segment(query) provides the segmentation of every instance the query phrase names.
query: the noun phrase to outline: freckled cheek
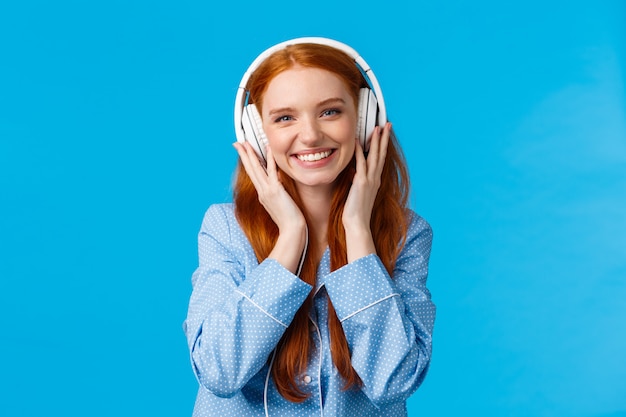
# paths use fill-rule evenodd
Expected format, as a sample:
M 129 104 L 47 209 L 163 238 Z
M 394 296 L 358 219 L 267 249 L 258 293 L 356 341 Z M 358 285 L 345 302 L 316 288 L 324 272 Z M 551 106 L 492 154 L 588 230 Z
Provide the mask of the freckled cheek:
M 284 171 L 288 169 L 289 165 L 289 152 L 292 141 L 286 136 L 282 135 L 278 132 L 266 131 L 266 135 L 268 139 L 269 145 L 272 150 L 273 155 L 277 165 L 280 169 Z
M 343 128 L 343 132 L 342 136 L 347 137 L 351 137 L 349 138 L 355 139 L 357 135 L 357 130 L 356 121 L 351 121 L 346 124 Z
M 356 129 L 351 126 L 347 128 L 342 136 L 344 139 L 346 145 L 353 149 L 355 148 L 355 141 L 357 137 L 357 134 Z
M 266 135 L 270 146 L 276 157 L 277 156 L 282 153 L 285 153 L 289 148 L 290 144 L 285 135 L 282 135 L 279 133 L 271 131 L 266 131 Z

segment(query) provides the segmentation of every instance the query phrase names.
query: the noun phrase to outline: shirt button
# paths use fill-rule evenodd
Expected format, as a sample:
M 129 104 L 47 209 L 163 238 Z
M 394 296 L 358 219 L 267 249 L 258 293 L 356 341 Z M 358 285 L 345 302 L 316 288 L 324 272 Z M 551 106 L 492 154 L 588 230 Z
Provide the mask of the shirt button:
M 305 375 L 303 379 L 303 380 L 305 384 L 309 384 L 312 380 L 312 379 L 309 375 Z

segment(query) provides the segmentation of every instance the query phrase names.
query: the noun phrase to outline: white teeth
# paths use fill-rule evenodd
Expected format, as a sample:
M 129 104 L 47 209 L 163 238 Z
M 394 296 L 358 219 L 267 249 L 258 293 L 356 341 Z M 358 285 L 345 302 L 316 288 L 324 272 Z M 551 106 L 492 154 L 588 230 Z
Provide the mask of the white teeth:
M 297 155 L 298 160 L 309 162 L 318 161 L 322 159 L 327 158 L 331 153 L 330 149 L 329 151 L 321 152 L 316 153 L 312 154 Z

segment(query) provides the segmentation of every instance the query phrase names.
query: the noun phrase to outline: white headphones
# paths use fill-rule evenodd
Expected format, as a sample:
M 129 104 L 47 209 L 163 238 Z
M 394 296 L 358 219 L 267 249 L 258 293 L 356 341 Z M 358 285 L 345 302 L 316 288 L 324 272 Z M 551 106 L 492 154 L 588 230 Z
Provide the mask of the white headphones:
M 239 85 L 235 101 L 234 118 L 236 136 L 239 143 L 249 142 L 262 162 L 266 162 L 266 154 L 265 149 L 268 143 L 267 138 L 262 128 L 262 121 L 259 112 L 254 104 L 248 104 L 249 93 L 246 87 L 251 74 L 259 67 L 262 62 L 275 52 L 289 45 L 308 43 L 320 44 L 333 47 L 344 52 L 352 58 L 371 88 L 362 88 L 359 95 L 357 132 L 359 140 L 364 150 L 367 150 L 375 126 L 384 126 L 387 122 L 385 105 L 381 89 L 373 72 L 363 58 L 353 49 L 347 45 L 332 39 L 317 37 L 304 37 L 286 41 L 273 46 L 261 53 L 252 63 L 243 76 Z

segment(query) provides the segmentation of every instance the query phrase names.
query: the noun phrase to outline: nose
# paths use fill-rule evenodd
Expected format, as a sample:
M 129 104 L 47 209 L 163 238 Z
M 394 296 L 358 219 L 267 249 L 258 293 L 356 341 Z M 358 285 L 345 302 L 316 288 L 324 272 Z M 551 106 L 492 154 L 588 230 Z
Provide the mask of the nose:
M 316 118 L 306 117 L 301 120 L 301 127 L 299 133 L 299 138 L 300 142 L 309 147 L 313 147 L 319 144 L 323 136 L 320 126 Z

